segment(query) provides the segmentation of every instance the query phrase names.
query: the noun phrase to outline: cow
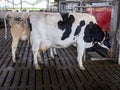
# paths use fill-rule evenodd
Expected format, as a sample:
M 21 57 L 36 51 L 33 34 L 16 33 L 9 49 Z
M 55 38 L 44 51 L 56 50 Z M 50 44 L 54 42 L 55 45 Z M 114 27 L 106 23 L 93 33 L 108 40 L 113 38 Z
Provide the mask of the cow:
M 96 43 L 105 48 L 109 50 L 110 46 L 108 35 L 106 32 L 102 31 L 102 30 L 97 23 L 95 17 L 89 14 L 83 13 L 58 13 L 40 12 L 31 12 L 29 17 L 32 30 L 31 33 L 32 48 L 34 60 L 35 69 L 41 69 L 41 68 L 38 63 L 40 61 L 42 61 L 41 57 L 39 53 L 41 53 L 41 51 L 45 51 L 49 49 L 50 48 L 66 48 L 71 45 L 75 44 L 77 48 L 77 59 L 80 69 L 84 70 L 85 69 L 83 65 L 82 58 L 84 54 L 86 48 L 88 48 L 92 46 Z
M 16 58 L 15 54 L 17 47 L 18 44 L 21 39 L 23 41 L 28 40 L 28 44 L 30 41 L 30 30 L 28 20 L 28 16 L 30 16 L 26 13 L 25 13 L 21 12 L 23 13 L 17 12 L 10 12 L 6 13 L 6 14 L 4 18 L 5 20 L 4 19 L 5 23 L 5 38 L 7 38 L 7 26 L 6 19 L 8 21 L 9 25 L 8 25 L 10 28 L 11 33 L 12 37 L 12 45 L 11 43 L 12 51 L 12 57 L 14 64 L 16 62 Z

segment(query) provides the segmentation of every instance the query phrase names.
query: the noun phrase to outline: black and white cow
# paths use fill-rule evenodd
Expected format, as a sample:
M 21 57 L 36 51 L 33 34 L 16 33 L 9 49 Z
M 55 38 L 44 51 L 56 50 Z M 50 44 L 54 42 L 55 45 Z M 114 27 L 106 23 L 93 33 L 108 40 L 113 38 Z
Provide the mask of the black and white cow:
M 85 69 L 82 62 L 82 57 L 86 48 L 92 47 L 94 43 L 99 43 L 99 45 L 108 49 L 110 48 L 109 41 L 108 37 L 107 39 L 107 34 L 101 30 L 101 29 L 97 24 L 95 17 L 91 15 L 83 13 L 66 13 L 62 14 L 58 13 L 37 12 L 31 12 L 30 15 L 30 21 L 32 29 L 31 33 L 32 49 L 34 57 L 34 64 L 36 69 L 40 69 L 40 66 L 38 65 L 38 61 L 42 61 L 40 54 L 39 56 L 39 51 L 44 51 L 50 48 L 65 48 L 73 44 L 76 44 L 77 48 L 77 60 L 81 69 Z M 38 58 L 40 59 L 37 59 Z

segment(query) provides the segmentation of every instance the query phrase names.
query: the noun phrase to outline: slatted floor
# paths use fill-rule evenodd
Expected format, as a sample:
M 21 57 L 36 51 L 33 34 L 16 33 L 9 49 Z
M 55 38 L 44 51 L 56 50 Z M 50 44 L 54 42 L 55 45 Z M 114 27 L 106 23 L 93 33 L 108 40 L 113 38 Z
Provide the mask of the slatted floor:
M 0 90 L 120 90 L 120 66 L 116 64 L 111 61 L 94 61 L 86 60 L 84 63 L 86 70 L 83 71 L 79 69 L 78 64 L 76 60 L 77 52 L 76 53 L 76 48 L 71 46 L 71 47 L 64 49 L 57 49 L 58 57 L 57 55 L 55 60 L 51 59 L 49 55 L 50 55 L 48 50 L 46 53 L 42 54 L 42 57 L 44 61 L 44 65 L 41 65 L 42 69 L 43 70 L 35 70 L 33 64 L 33 56 L 31 51 L 31 47 L 26 43 L 28 42 L 20 42 L 16 53 L 17 55 L 17 63 L 15 64 L 12 63 L 11 50 L 11 37 L 9 32 L 8 39 L 4 40 L 4 29 L 0 29 Z

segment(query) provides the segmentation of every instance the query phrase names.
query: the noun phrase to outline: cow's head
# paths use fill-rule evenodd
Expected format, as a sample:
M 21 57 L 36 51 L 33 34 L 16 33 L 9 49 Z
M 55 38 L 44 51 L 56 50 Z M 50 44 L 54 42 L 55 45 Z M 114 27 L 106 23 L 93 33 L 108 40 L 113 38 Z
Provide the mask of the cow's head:
M 110 41 L 109 43 L 110 39 L 108 32 L 103 31 L 96 23 L 91 22 L 86 26 L 84 34 L 84 41 L 89 43 L 90 42 L 94 43 L 92 44 L 98 43 L 100 46 L 105 48 L 108 49 L 110 48 Z

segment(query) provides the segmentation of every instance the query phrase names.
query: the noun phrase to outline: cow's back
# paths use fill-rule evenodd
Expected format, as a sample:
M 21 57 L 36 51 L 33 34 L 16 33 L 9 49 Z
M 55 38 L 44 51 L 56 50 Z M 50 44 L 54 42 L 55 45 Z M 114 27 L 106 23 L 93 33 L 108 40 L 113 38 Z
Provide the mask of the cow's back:
M 62 14 L 63 16 L 63 14 L 58 13 L 54 13 L 38 12 L 33 12 L 32 14 L 31 12 L 30 19 L 30 23 L 31 21 L 33 32 L 32 30 L 34 37 L 36 34 L 37 39 L 39 37 L 40 38 L 45 38 L 49 40 L 54 44 L 59 45 L 63 45 L 63 48 L 65 44 L 66 45 L 65 47 L 76 42 L 76 39 L 73 39 L 77 37 L 78 39 L 78 35 L 74 35 L 76 30 L 79 25 L 80 27 L 80 22 L 83 21 L 84 21 L 85 24 L 81 29 L 80 33 L 78 33 L 80 38 L 82 38 L 83 40 L 84 32 L 86 25 L 90 23 L 91 22 L 97 23 L 96 22 L 96 20 L 94 16 L 88 14 L 82 13 L 69 13 L 69 14 L 68 18 L 71 15 L 74 19 L 73 23 L 71 24 L 73 25 L 69 25 L 69 20 L 64 22 L 63 21 L 64 27 L 63 25 L 63 29 L 62 31 L 62 25 L 60 24 L 61 26 L 59 26 L 59 22 L 62 22 L 63 20 Z M 64 30 L 65 25 L 71 30 L 70 33 L 65 32 L 66 28 Z M 68 34 L 70 35 L 65 36 L 65 38 L 62 36 Z M 67 22 L 67 24 L 65 23 Z M 37 36 L 38 34 L 38 37 Z

